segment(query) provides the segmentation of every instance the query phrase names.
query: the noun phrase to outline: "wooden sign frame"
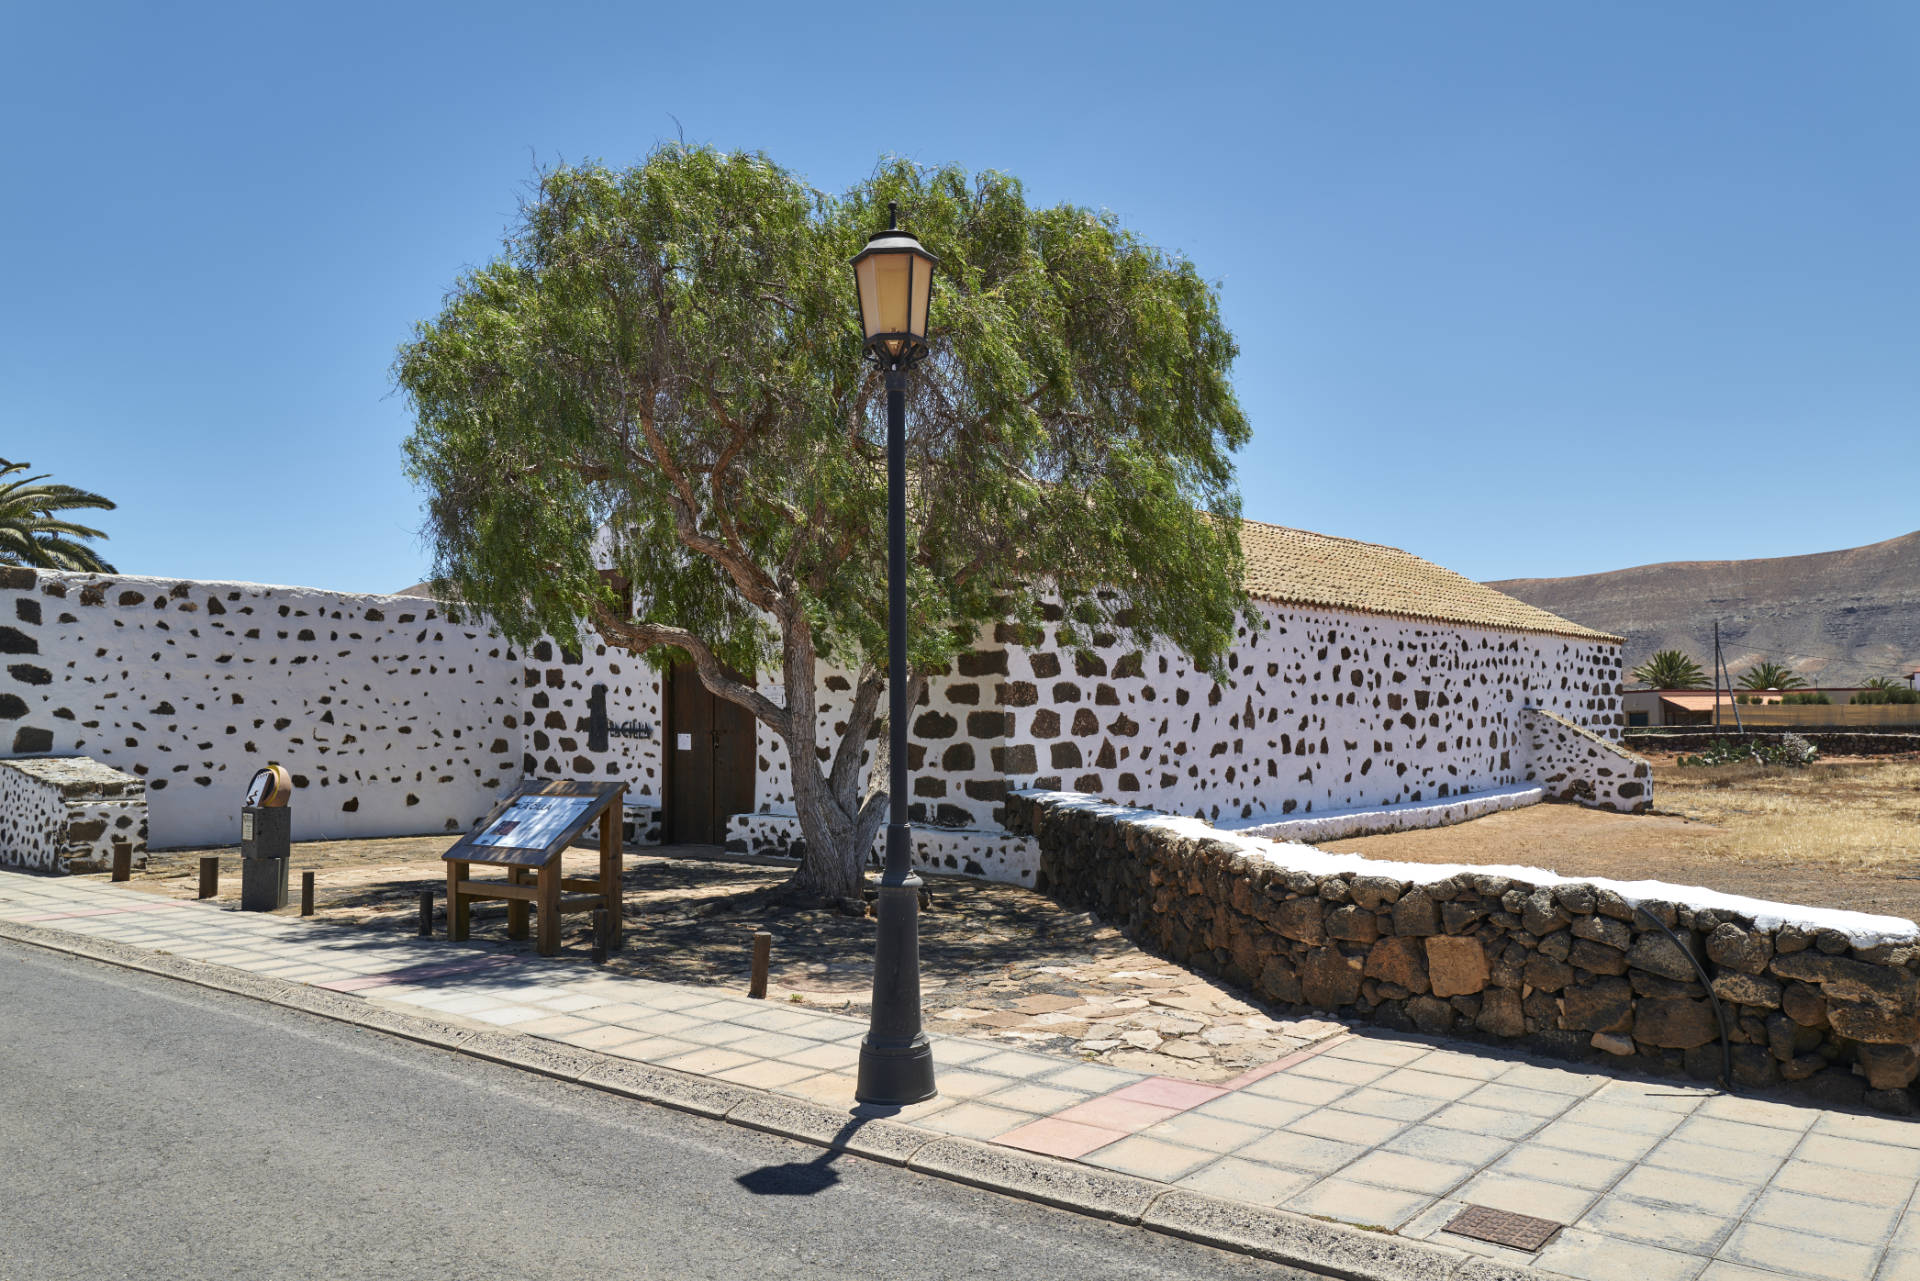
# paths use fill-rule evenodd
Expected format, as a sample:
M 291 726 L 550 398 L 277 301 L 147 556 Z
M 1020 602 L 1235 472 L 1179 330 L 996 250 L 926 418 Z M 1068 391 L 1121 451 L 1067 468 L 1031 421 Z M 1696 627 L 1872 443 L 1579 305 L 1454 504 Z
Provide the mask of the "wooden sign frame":
M 475 827 L 442 856 L 448 867 L 448 941 L 463 941 L 469 936 L 471 902 L 503 899 L 508 905 L 508 936 L 517 940 L 527 937 L 529 908 L 538 907 L 538 952 L 545 956 L 558 952 L 561 914 L 604 907 L 608 910 L 609 948 L 619 948 L 622 935 L 622 831 L 624 784 L 563 780 L 528 780 L 498 801 Z M 578 813 L 542 833 L 544 843 L 536 848 L 499 844 L 495 827 L 521 800 L 543 797 L 587 801 Z M 600 874 L 596 879 L 562 877 L 563 852 L 598 819 L 600 830 Z M 472 881 L 468 874 L 475 863 L 506 867 L 506 881 Z

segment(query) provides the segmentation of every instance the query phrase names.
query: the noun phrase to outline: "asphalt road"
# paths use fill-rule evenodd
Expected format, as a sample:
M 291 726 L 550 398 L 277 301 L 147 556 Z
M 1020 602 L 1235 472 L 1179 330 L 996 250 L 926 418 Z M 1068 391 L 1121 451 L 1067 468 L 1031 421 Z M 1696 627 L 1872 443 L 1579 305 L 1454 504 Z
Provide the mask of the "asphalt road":
M 501 1067 L 203 989 L 0 941 L 0 1277 L 37 1281 L 262 1278 L 728 1278 L 1023 1278 L 1302 1278 L 1305 1274 L 1137 1229 L 1125 1228 Z

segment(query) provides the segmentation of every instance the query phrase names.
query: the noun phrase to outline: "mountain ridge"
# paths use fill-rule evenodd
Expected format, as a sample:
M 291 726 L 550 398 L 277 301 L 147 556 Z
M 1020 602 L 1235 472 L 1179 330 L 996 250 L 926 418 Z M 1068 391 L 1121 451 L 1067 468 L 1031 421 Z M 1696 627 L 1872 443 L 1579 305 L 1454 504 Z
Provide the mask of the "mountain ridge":
M 1711 662 L 1714 620 L 1720 623 L 1723 652 L 1734 677 L 1761 658 L 1785 663 L 1811 684 L 1849 687 L 1874 676 L 1903 677 L 1920 666 L 1920 530 L 1861 547 L 1792 556 L 1731 560 L 1664 562 L 1587 575 L 1491 581 L 1487 586 L 1582 625 L 1622 635 L 1628 671 L 1660 649 L 1682 648 L 1705 667 Z

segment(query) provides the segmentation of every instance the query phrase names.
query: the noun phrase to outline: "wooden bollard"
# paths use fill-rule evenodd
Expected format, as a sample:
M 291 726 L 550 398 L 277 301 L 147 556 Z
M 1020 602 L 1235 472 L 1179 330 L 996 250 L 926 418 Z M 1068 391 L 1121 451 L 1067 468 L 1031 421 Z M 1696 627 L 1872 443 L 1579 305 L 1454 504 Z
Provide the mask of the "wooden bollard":
M 605 907 L 597 907 L 592 910 L 591 941 L 590 957 L 593 964 L 600 965 L 605 963 L 607 956 L 607 942 L 609 930 L 609 914 Z
M 419 911 L 418 932 L 420 938 L 432 937 L 433 931 L 434 896 L 430 888 L 419 891 Z
M 220 860 L 218 856 L 202 856 L 199 862 L 199 875 L 198 898 L 207 899 L 215 897 L 218 891 L 219 870 Z
M 756 931 L 753 937 L 752 965 L 749 994 L 750 998 L 764 999 L 767 993 L 772 935 L 766 931 Z
M 130 878 L 132 854 L 131 841 L 115 840 L 112 858 L 110 879 L 114 882 L 127 882 Z
M 315 908 L 315 871 L 303 871 L 301 882 L 301 896 L 300 915 L 304 917 L 313 915 Z

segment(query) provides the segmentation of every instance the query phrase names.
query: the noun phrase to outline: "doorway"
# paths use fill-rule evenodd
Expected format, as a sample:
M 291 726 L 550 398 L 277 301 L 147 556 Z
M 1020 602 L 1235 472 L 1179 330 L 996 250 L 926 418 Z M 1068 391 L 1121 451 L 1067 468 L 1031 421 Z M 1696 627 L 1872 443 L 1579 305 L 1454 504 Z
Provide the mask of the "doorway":
M 681 662 L 673 665 L 667 677 L 665 744 L 666 799 L 665 836 L 670 843 L 725 844 L 728 819 L 735 814 L 753 810 L 756 749 L 756 723 L 750 712 L 709 692 L 691 663 Z

